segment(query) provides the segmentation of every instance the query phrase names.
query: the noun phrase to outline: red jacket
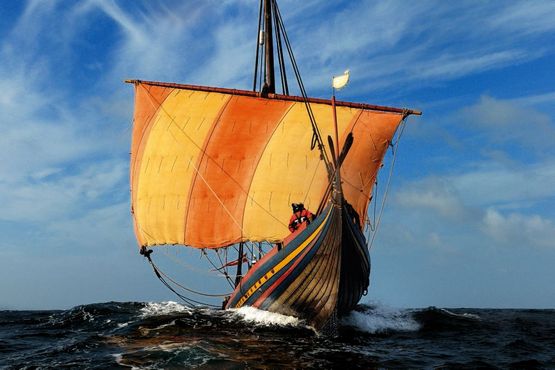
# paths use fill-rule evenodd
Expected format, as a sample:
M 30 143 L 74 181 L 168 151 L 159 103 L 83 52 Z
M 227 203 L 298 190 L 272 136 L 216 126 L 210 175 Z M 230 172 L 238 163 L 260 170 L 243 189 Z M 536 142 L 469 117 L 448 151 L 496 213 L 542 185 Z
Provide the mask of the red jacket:
M 311 212 L 305 209 L 302 210 L 297 212 L 296 212 L 291 216 L 289 226 L 289 231 L 294 232 L 301 224 L 305 222 L 309 223 L 313 220 L 314 216 Z

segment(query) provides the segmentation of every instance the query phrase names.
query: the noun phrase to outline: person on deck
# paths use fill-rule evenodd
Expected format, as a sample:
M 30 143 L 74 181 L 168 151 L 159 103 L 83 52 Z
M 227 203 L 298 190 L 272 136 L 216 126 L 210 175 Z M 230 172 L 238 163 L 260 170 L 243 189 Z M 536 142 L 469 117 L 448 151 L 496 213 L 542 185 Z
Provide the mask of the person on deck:
M 290 219 L 289 228 L 290 231 L 293 232 L 298 229 L 301 224 L 305 222 L 308 224 L 314 219 L 314 215 L 310 211 L 306 210 L 303 203 L 292 203 L 293 214 Z

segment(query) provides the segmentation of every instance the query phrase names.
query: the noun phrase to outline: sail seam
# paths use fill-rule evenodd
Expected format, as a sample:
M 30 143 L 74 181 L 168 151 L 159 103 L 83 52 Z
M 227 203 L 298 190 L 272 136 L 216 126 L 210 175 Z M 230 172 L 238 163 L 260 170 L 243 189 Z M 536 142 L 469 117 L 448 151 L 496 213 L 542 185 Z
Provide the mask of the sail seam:
M 233 97 L 232 95 L 223 106 L 215 119 L 210 133 L 207 137 L 202 147 L 198 144 L 180 127 L 172 116 L 171 116 L 161 104 L 159 109 L 169 117 L 170 123 L 175 125 L 184 135 L 188 140 L 200 150 L 201 154 L 196 162 L 202 165 L 202 161 L 206 158 L 220 168 L 224 174 L 230 178 L 246 196 L 249 199 L 261 209 L 285 227 L 287 227 L 287 225 L 277 218 L 263 206 L 252 197 L 239 183 L 236 179 L 232 176 L 218 163 L 209 155 L 206 152 L 206 147 L 216 128 L 223 114 L 227 108 Z M 200 173 L 199 167 L 191 162 L 191 165 L 195 171 L 195 176 L 192 180 L 187 200 L 186 213 L 184 217 L 185 221 L 185 226 L 183 234 L 183 240 L 186 240 L 188 214 L 190 208 L 191 196 L 193 192 L 197 176 L 200 176 L 202 181 L 206 184 L 210 191 L 213 193 L 217 200 L 232 219 L 234 223 L 238 226 L 244 235 L 244 230 L 242 226 L 226 207 L 213 189 L 206 180 Z M 177 141 L 177 139 L 172 135 L 173 139 Z M 240 239 L 244 239 L 242 235 Z
M 276 217 L 268 210 L 263 207 L 257 202 L 254 199 L 250 194 L 250 190 L 257 172 L 258 172 L 258 166 L 268 146 L 278 129 L 282 124 L 284 119 L 289 113 L 295 104 L 293 102 L 282 115 L 280 119 L 266 143 L 262 149 L 256 165 L 257 170 L 254 172 L 250 182 L 249 183 L 246 193 L 247 196 L 245 200 L 245 205 L 250 200 L 258 206 L 273 218 L 284 226 L 288 226 Z M 243 210 L 242 219 L 242 224 L 244 221 L 246 206 Z
M 243 235 L 244 230 L 243 228 L 228 209 L 217 194 L 202 175 L 198 169 L 194 164 L 193 166 L 194 170 L 201 179 L 212 193 L 215 197 L 222 207 L 230 217 L 235 224 L 239 227 Z
M 163 100 L 159 102 L 144 85 L 143 83 L 137 84 L 146 91 L 147 95 L 149 98 L 149 102 L 155 110 L 151 117 L 145 125 L 141 133 L 137 147 L 137 153 L 135 154 L 133 163 L 130 170 L 133 177 L 131 184 L 132 213 L 135 226 L 137 231 L 138 229 L 152 239 L 155 239 L 141 227 L 139 225 L 137 218 L 135 206 L 136 201 L 138 201 L 136 194 L 138 193 L 139 179 L 138 180 L 139 174 L 135 174 L 137 164 L 141 161 L 144 153 L 145 145 L 143 145 L 146 136 L 147 138 L 152 128 L 153 122 L 164 101 L 167 99 L 170 93 L 166 94 Z M 141 238 L 138 234 L 139 244 L 147 244 L 141 242 Z M 136 180 L 137 189 L 132 185 Z M 153 101 L 157 103 L 158 107 L 157 108 Z M 165 89 L 168 87 L 162 87 Z
M 206 138 L 204 143 L 203 143 L 202 147 L 195 143 L 183 129 L 182 130 L 172 118 L 172 122 L 176 124 L 180 129 L 180 130 L 201 152 L 197 161 L 201 166 L 202 161 L 206 154 L 206 147 L 220 119 L 230 102 L 233 98 L 233 96 L 230 96 L 220 110 L 217 116 L 214 120 L 211 128 L 210 133 Z M 191 160 L 191 164 L 196 172 L 195 177 L 191 180 L 189 192 L 187 200 L 187 205 L 185 209 L 184 221 L 183 240 L 186 241 L 187 229 L 187 220 L 189 215 L 189 211 L 191 202 L 191 197 L 194 190 L 194 186 L 196 179 L 199 174 L 197 167 Z
M 216 127 L 220 122 L 224 113 L 227 109 L 233 97 L 231 97 L 222 109 L 215 120 L 210 133 L 207 137 L 201 149 L 202 154 L 196 163 L 202 164 L 206 157 L 206 165 L 210 161 L 214 164 L 232 181 L 236 184 L 239 191 L 243 193 L 246 197 L 245 204 L 249 199 L 262 210 L 285 227 L 287 227 L 287 225 L 277 218 L 262 205 L 251 196 L 249 196 L 249 191 L 244 188 L 239 181 L 232 176 L 223 166 L 212 158 L 207 152 L 207 147 L 216 129 Z M 239 240 L 233 240 L 236 242 L 244 239 L 244 230 L 243 226 L 237 223 L 237 219 L 233 217 L 233 220 L 239 227 L 242 233 Z M 194 186 L 197 176 L 191 181 L 191 187 L 188 201 L 190 202 L 195 187 Z M 206 179 L 202 178 L 203 182 L 208 186 L 210 191 L 217 197 L 216 193 L 208 184 Z M 200 175 L 199 168 L 193 165 L 198 175 Z M 190 208 L 188 205 L 186 213 L 189 213 Z M 223 204 L 219 198 L 217 199 L 223 207 Z M 226 212 L 232 217 L 230 212 L 226 209 Z M 181 131 L 190 139 L 188 136 L 182 129 Z M 185 220 L 189 219 L 187 214 Z M 186 236 L 186 229 L 184 234 Z

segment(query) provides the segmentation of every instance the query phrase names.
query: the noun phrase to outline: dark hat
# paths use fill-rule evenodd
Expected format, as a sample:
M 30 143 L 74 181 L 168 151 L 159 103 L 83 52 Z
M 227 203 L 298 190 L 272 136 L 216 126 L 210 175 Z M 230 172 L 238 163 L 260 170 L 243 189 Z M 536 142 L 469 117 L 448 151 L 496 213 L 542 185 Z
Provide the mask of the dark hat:
M 294 213 L 295 212 L 302 211 L 304 208 L 304 204 L 302 203 L 292 203 L 291 205 Z

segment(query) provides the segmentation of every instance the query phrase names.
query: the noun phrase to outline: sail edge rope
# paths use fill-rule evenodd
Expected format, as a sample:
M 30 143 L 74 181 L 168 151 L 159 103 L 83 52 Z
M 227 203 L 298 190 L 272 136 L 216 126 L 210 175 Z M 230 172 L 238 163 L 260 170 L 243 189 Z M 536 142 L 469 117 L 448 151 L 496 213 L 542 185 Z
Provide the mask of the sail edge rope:
M 393 156 L 388 177 L 385 188 L 381 206 L 378 216 L 377 220 L 375 221 L 374 228 L 371 239 L 367 244 L 367 248 L 370 250 L 372 247 L 380 225 L 387 198 L 388 193 L 390 188 L 393 171 L 395 164 L 397 154 L 397 150 L 406 125 L 406 119 L 409 114 L 406 110 L 403 114 L 403 117 L 400 123 L 400 127 L 399 134 L 395 143 L 392 142 Z

